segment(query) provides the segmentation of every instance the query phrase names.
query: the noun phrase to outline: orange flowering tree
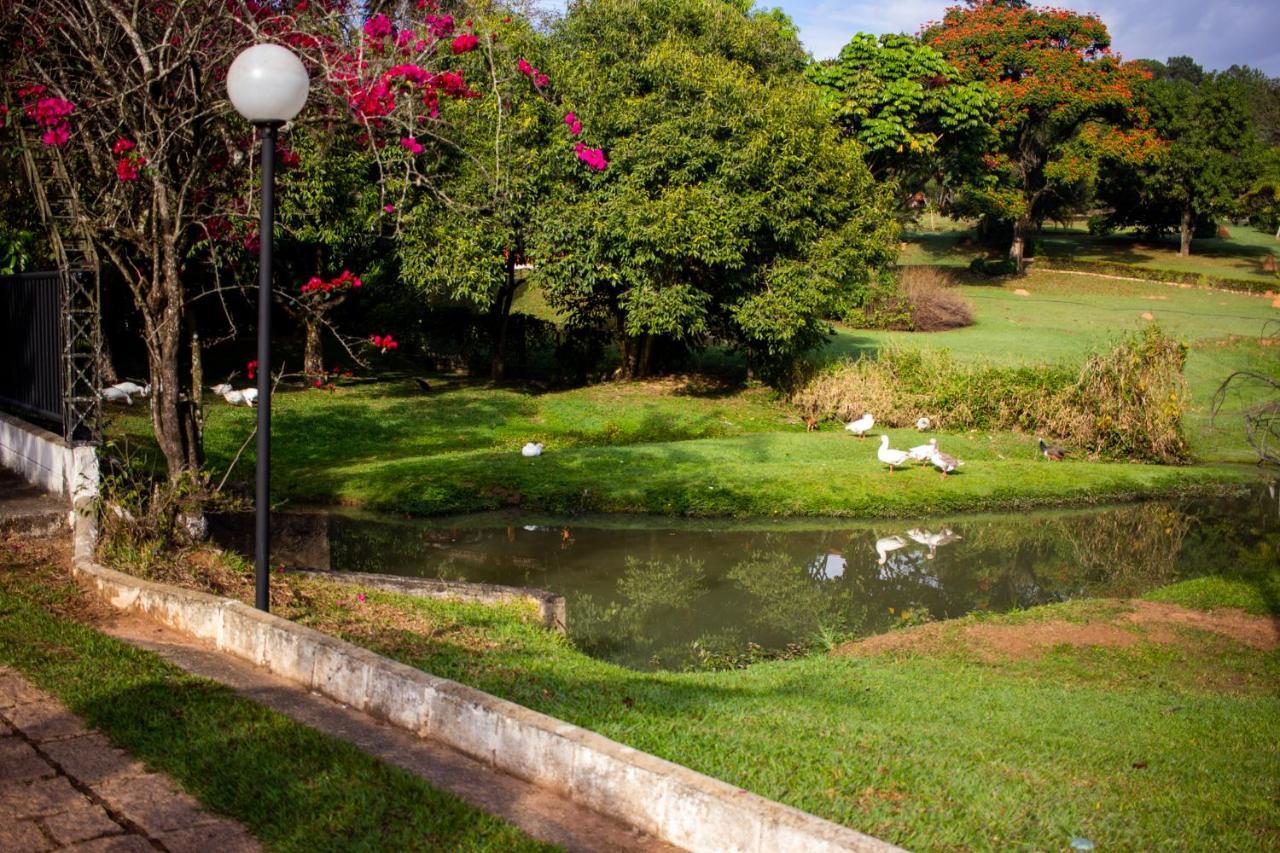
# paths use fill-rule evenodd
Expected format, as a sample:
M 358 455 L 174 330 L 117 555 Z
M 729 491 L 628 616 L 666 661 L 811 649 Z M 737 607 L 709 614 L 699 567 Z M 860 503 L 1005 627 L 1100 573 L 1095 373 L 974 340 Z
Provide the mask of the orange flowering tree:
M 963 79 L 988 84 L 997 96 L 991 148 L 983 158 L 986 170 L 966 188 L 961 201 L 967 212 L 1012 225 L 1010 257 L 1022 270 L 1026 235 L 1034 224 L 1089 194 L 1103 156 L 1143 160 L 1158 151 L 1161 144 L 1135 98 L 1135 87 L 1148 73 L 1136 64 L 1123 63 L 1110 49 L 1110 36 L 1103 22 L 1095 15 L 996 0 L 977 0 L 968 5 L 949 8 L 942 21 L 926 25 L 920 37 L 956 67 Z

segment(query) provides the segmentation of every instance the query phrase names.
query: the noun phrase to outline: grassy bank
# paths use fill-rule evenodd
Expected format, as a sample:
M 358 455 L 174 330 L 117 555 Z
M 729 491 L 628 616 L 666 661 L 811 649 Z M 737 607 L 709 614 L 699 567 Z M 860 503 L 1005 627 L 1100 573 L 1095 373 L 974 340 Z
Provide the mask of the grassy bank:
M 852 440 L 833 422 L 807 435 L 796 410 L 765 389 L 728 387 L 699 379 L 604 385 L 544 393 L 450 379 L 425 394 L 407 377 L 341 386 L 336 392 L 285 390 L 273 404 L 273 493 L 278 501 L 358 505 L 378 509 L 438 514 L 514 506 L 549 512 L 636 512 L 700 515 L 899 515 L 1109 499 L 1201 488 L 1248 478 L 1244 471 L 1202 466 L 1171 468 L 1076 461 L 1057 468 L 1038 463 L 1033 437 L 1009 433 L 940 435 L 941 446 L 967 462 L 960 475 L 943 482 L 928 471 L 889 476 L 875 458 L 875 443 Z M 1208 402 L 1221 379 L 1239 367 L 1280 370 L 1280 347 L 1263 347 L 1255 339 L 1275 310 L 1261 297 L 1067 275 L 1035 274 L 1016 283 L 962 289 L 975 306 L 976 325 L 945 333 L 923 334 L 840 330 L 826 352 L 831 358 L 876 353 L 886 347 L 949 351 L 957 361 L 983 361 L 1000 366 L 1083 363 L 1088 354 L 1147 324 L 1144 312 L 1190 345 L 1186 373 L 1192 398 L 1185 422 L 1192 452 L 1202 462 L 1251 462 L 1239 412 L 1256 398 L 1236 396 L 1216 423 L 1209 418 Z M 254 413 L 213 399 L 208 405 L 206 443 L 210 467 L 219 479 L 252 431 Z M 141 406 L 112 409 L 108 432 L 149 447 L 149 426 Z M 246 447 L 231 480 L 252 478 L 253 447 Z M 518 451 L 529 440 L 546 443 L 544 457 L 524 460 Z M 896 447 L 920 443 L 917 433 L 889 431 Z
M 1280 735 L 1280 663 L 1272 623 L 1236 614 L 1209 614 L 1129 600 L 1083 600 L 1004 615 L 983 614 L 884 634 L 839 652 L 712 673 L 637 672 L 585 657 L 563 637 L 539 628 L 532 610 L 423 600 L 322 582 L 276 575 L 273 596 L 279 614 L 439 675 L 455 679 L 756 792 L 911 848 L 991 848 L 1062 849 L 1073 836 L 1087 837 L 1101 848 L 1249 849 L 1268 846 L 1280 825 L 1274 785 L 1280 770 L 1274 743 Z M 1238 587 L 1272 588 L 1280 575 L 1275 566 L 1258 564 L 1233 578 Z M 189 579 L 249 596 L 248 578 L 227 579 L 225 566 L 217 578 Z M 1199 605 L 1221 604 L 1202 589 Z M 1271 651 L 1252 644 L 1270 636 Z
M 300 725 L 217 684 L 188 675 L 154 656 L 97 632 L 87 625 L 103 614 L 46 553 L 12 540 L 0 546 L 0 662 L 15 668 L 152 769 L 165 772 L 208 807 L 243 822 L 268 850 L 366 849 L 427 850 L 547 850 L 501 820 L 485 814 L 401 770 L 385 765 L 342 742 Z

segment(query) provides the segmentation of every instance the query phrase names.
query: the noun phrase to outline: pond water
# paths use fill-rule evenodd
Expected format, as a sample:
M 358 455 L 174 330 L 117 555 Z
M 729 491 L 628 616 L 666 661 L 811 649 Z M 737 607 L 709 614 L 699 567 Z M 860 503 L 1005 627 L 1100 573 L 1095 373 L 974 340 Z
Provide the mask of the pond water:
M 281 520 L 278 553 L 295 565 L 535 587 L 561 593 L 567 599 L 569 635 L 584 652 L 637 669 L 722 667 L 800 651 L 818 642 L 879 633 L 900 625 L 959 616 L 974 611 L 1004 611 L 1085 596 L 1131 596 L 1177 580 L 1280 558 L 1280 492 L 1274 484 L 1231 496 L 1147 502 L 1087 509 L 954 516 L 903 521 L 800 520 L 731 522 L 623 517 L 552 518 L 502 514 L 418 520 L 343 511 Z

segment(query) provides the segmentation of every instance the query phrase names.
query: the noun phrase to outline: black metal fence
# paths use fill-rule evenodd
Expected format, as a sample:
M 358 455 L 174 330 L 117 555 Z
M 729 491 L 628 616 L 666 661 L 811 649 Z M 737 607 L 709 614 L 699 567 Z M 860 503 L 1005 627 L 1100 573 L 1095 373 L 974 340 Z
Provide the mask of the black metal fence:
M 96 380 L 98 323 L 96 301 L 92 297 L 88 273 L 74 272 L 67 276 L 57 271 L 0 276 L 0 407 L 49 426 L 72 442 L 96 442 L 99 430 Z

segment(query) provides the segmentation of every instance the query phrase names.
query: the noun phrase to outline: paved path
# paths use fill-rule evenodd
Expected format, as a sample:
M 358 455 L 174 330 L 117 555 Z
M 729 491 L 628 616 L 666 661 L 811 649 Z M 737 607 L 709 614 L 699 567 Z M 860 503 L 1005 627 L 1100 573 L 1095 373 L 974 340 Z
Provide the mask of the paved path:
M 0 467 L 0 535 L 13 534 L 42 536 L 69 532 L 68 517 L 69 504 L 65 500 L 49 496 L 17 475 Z
M 147 851 L 242 853 L 261 850 L 259 844 L 237 823 L 205 811 L 198 802 L 178 789 L 167 776 L 150 772 L 91 729 L 48 694 L 38 690 L 12 670 L 0 666 L 0 851 L 7 853 L 40 853 L 51 850 L 128 852 Z
M 274 675 L 250 663 L 215 651 L 210 647 L 138 615 L 125 614 L 95 628 L 152 652 L 187 671 L 225 684 L 247 698 L 278 711 L 300 723 L 350 743 L 369 755 L 408 771 L 480 809 L 507 820 L 535 838 L 562 846 L 570 851 L 668 851 L 677 849 L 546 789 L 497 771 L 444 745 L 387 724 Z

